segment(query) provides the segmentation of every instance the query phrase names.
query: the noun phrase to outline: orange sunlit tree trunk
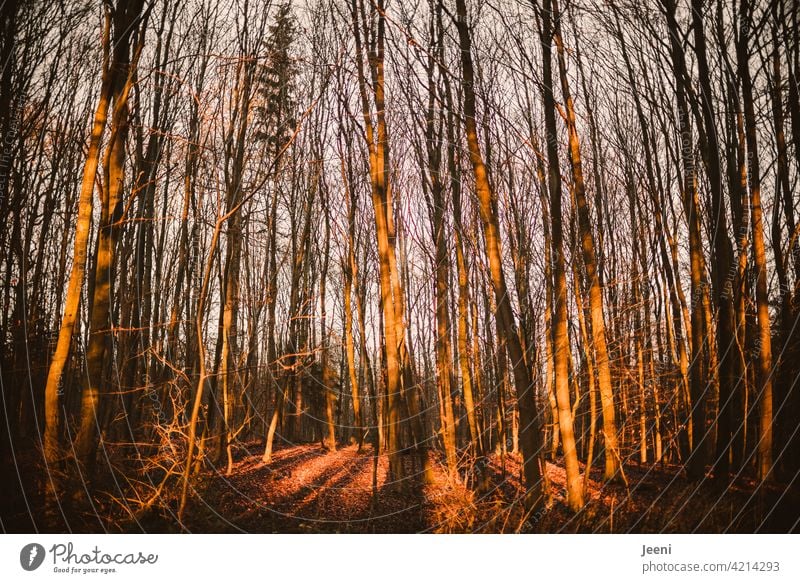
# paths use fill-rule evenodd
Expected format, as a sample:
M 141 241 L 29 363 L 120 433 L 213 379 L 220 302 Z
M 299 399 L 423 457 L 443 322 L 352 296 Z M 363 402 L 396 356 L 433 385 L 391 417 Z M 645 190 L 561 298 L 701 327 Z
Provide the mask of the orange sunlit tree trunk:
M 492 190 L 480 147 L 475 116 L 475 78 L 472 57 L 471 35 L 469 30 L 465 0 L 456 0 L 456 22 L 461 53 L 465 130 L 470 160 L 472 166 L 491 277 L 491 282 L 496 301 L 496 317 L 499 332 L 506 347 L 511 362 L 520 416 L 520 438 L 523 454 L 523 470 L 526 487 L 526 506 L 530 509 L 538 508 L 543 502 L 541 467 L 541 432 L 536 407 L 533 384 L 520 342 L 503 271 L 500 232 L 496 209 L 497 199 Z

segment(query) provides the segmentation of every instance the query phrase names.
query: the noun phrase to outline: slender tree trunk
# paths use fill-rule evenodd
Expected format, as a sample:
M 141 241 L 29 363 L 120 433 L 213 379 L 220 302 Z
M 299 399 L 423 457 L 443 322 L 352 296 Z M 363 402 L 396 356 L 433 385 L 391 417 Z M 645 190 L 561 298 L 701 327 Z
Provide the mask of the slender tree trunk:
M 737 48 L 738 71 L 741 80 L 746 140 L 749 161 L 748 170 L 754 265 L 756 273 L 756 297 L 757 331 L 756 350 L 758 362 L 757 375 L 759 387 L 758 397 L 759 419 L 759 436 L 757 444 L 757 468 L 759 480 L 771 481 L 773 477 L 773 420 L 772 381 L 773 369 L 766 258 L 765 252 L 758 141 L 752 82 L 749 66 L 748 31 L 747 23 L 752 21 L 752 12 L 749 0 L 740 0 L 741 27 Z
M 698 436 L 703 435 L 706 417 L 706 381 L 704 370 L 707 352 L 705 348 L 706 337 L 705 312 L 703 297 L 706 286 L 704 279 L 704 260 L 700 230 L 698 208 L 697 181 L 692 150 L 693 138 L 690 126 L 690 116 L 685 89 L 686 67 L 682 48 L 678 41 L 680 34 L 675 15 L 675 6 L 673 0 L 664 0 L 668 26 L 678 109 L 683 175 L 682 195 L 689 231 L 691 289 L 691 359 L 689 368 L 690 386 L 690 423 L 688 430 L 692 451 L 687 470 L 694 479 L 701 478 L 706 465 L 706 449 L 700 446 Z
M 359 377 L 355 362 L 355 351 L 353 331 L 353 321 L 352 298 L 354 283 L 357 279 L 358 269 L 355 254 L 356 239 L 355 234 L 355 217 L 357 201 L 346 167 L 344 155 L 340 146 L 341 166 L 341 177 L 343 182 L 347 207 L 348 232 L 346 257 L 342 258 L 343 286 L 343 320 L 346 356 L 354 414 L 354 425 L 352 437 L 358 444 L 358 451 L 362 451 L 364 435 L 364 422 L 362 418 L 362 411 L 360 394 Z
M 330 249 L 330 213 L 328 196 L 323 177 L 318 174 L 317 179 L 320 191 L 320 197 L 324 215 L 324 234 L 323 263 L 321 268 L 319 288 L 321 311 L 321 334 L 322 354 L 321 363 L 322 367 L 324 399 L 325 403 L 325 416 L 326 432 L 325 445 L 329 451 L 336 451 L 336 435 L 334 418 L 335 394 L 331 372 L 333 367 L 329 364 L 330 352 L 327 324 L 326 283 L 328 272 Z M 319 159 L 321 165 L 321 152 L 317 151 L 316 155 Z M 323 170 L 319 169 L 318 173 Z
M 112 15 L 114 38 L 111 66 L 111 96 L 113 107 L 109 144 L 104 160 L 104 182 L 101 200 L 102 205 L 94 270 L 94 282 L 90 314 L 90 334 L 86 357 L 86 380 L 82 390 L 80 424 L 75 443 L 76 457 L 90 472 L 104 416 L 103 398 L 107 388 L 104 379 L 107 349 L 113 340 L 111 299 L 113 283 L 116 244 L 121 231 L 122 201 L 129 110 L 128 99 L 135 75 L 136 62 L 140 53 L 144 36 L 143 28 L 136 31 L 134 24 L 141 14 L 143 0 L 117 7 Z M 134 37 L 137 41 L 133 60 L 130 53 L 131 42 Z
M 266 295 L 267 309 L 267 356 L 269 381 L 274 389 L 274 407 L 267 432 L 265 448 L 261 461 L 266 464 L 271 463 L 274 439 L 279 423 L 282 422 L 285 405 L 285 388 L 279 378 L 279 369 L 276 338 L 276 317 L 278 273 L 277 264 L 277 216 L 278 188 L 276 187 L 273 193 L 270 210 L 269 223 L 269 272 Z
M 373 123 L 363 59 L 366 52 L 362 42 L 362 26 L 368 25 L 363 6 L 353 0 L 351 11 L 358 66 L 358 82 L 368 149 L 373 208 L 375 217 L 379 264 L 379 279 L 383 316 L 387 385 L 387 424 L 386 449 L 389 456 L 390 481 L 401 489 L 404 475 L 400 437 L 403 383 L 402 358 L 399 350 L 403 328 L 402 299 L 395 294 L 399 286 L 397 277 L 392 277 L 392 264 L 396 262 L 394 246 L 390 240 L 390 217 L 392 202 L 388 171 L 389 164 L 384 101 L 384 49 L 385 21 L 383 0 L 378 0 L 369 19 L 375 19 L 374 46 L 369 47 L 369 57 L 372 80 L 371 90 L 376 112 L 377 122 Z
M 59 404 L 61 378 L 69 356 L 75 326 L 78 319 L 81 294 L 86 268 L 90 226 L 92 221 L 93 194 L 100 157 L 102 138 L 106 125 L 112 90 L 112 76 L 110 68 L 111 36 L 111 15 L 107 9 L 103 34 L 103 48 L 104 58 L 102 67 L 103 75 L 100 93 L 95 112 L 87 156 L 84 166 L 78 205 L 78 213 L 75 226 L 75 238 L 73 250 L 73 259 L 56 347 L 49 369 L 45 390 L 45 422 L 44 451 L 45 459 L 48 464 L 56 464 L 60 458 L 59 431 Z M 52 482 L 55 473 L 50 472 L 52 487 L 57 488 L 56 484 Z
M 468 26 L 465 0 L 456 0 L 457 24 L 460 45 L 463 82 L 465 126 L 470 159 L 472 165 L 492 282 L 497 304 L 496 315 L 512 366 L 520 415 L 520 440 L 523 452 L 523 469 L 526 487 L 526 506 L 531 509 L 538 508 L 543 502 L 540 461 L 541 449 L 541 438 L 532 381 L 527 363 L 521 347 L 502 267 L 502 258 L 500 234 L 496 208 L 496 198 L 492 190 L 479 145 L 475 115 L 475 91 L 470 32 Z M 571 488 L 570 507 L 575 508 L 582 506 L 582 493 Z M 573 444 L 572 457 L 576 457 Z
M 558 408 L 558 419 L 567 476 L 568 505 L 575 512 L 583 506 L 583 489 L 578 465 L 569 394 L 569 360 L 570 352 L 567 324 L 567 290 L 562 222 L 561 181 L 557 148 L 557 135 L 552 74 L 552 57 L 551 44 L 553 37 L 550 0 L 544 0 L 541 13 L 542 27 L 540 35 L 543 54 L 543 100 L 545 119 L 545 130 L 547 135 L 548 183 L 550 202 L 551 236 L 551 250 L 554 256 L 553 269 L 553 312 L 552 316 L 555 396 Z
M 561 17 L 557 1 L 551 0 L 554 20 L 553 39 L 556 45 L 560 80 L 564 101 L 569 140 L 569 150 L 581 239 L 581 248 L 589 286 L 589 310 L 592 332 L 593 348 L 598 374 L 598 384 L 601 400 L 605 446 L 605 479 L 612 480 L 617 476 L 619 452 L 617 442 L 616 416 L 607 343 L 602 291 L 598 274 L 594 239 L 591 229 L 588 205 L 585 193 L 585 187 L 575 113 L 567 76 L 563 42 L 559 22 Z

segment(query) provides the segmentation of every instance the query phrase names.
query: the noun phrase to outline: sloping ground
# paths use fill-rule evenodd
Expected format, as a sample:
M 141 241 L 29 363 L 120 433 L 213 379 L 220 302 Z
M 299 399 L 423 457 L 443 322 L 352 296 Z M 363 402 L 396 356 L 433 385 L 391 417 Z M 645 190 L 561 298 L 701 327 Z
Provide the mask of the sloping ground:
M 533 515 L 526 515 L 518 502 L 521 489 L 521 458 L 510 455 L 505 460 L 505 480 L 497 456 L 492 457 L 493 484 L 497 488 L 479 499 L 478 506 L 481 520 L 472 531 L 496 532 L 587 533 L 733 533 L 798 532 L 800 528 L 800 492 L 795 485 L 777 485 L 760 489 L 751 481 L 741 479 L 729 484 L 719 484 L 710 479 L 699 482 L 689 482 L 678 467 L 641 466 L 629 463 L 624 467 L 628 485 L 623 482 L 603 483 L 601 469 L 593 467 L 588 485 L 585 506 L 579 513 L 571 513 L 566 506 L 566 478 L 564 466 L 548 463 L 547 468 L 551 498 L 545 510 Z
M 421 469 L 409 455 L 406 470 L 411 476 L 400 494 L 387 483 L 388 458 L 381 456 L 375 469 L 375 458 L 368 449 L 358 454 L 354 445 L 329 453 L 317 445 L 299 445 L 278 450 L 270 467 L 262 464 L 256 446 L 237 461 L 230 477 L 213 473 L 199 483 L 185 526 L 192 532 L 345 532 L 352 533 L 397 532 L 782 532 L 797 531 L 800 514 L 800 496 L 796 490 L 776 488 L 756 492 L 752 483 L 741 481 L 725 488 L 708 481 L 693 484 L 678 476 L 678 468 L 626 466 L 627 487 L 624 483 L 602 484 L 599 468 L 592 471 L 585 509 L 576 515 L 564 506 L 564 467 L 547 463 L 552 498 L 545 509 L 533 515 L 526 513 L 521 503 L 521 460 L 517 455 L 491 456 L 483 475 L 469 467 L 456 479 L 448 475 L 440 461 L 432 459 L 433 483 L 423 485 Z
M 641 466 L 629 463 L 624 466 L 628 483 L 603 484 L 599 467 L 594 467 L 588 486 L 586 507 L 576 515 L 565 507 L 565 472 L 559 461 L 546 464 L 551 497 L 544 509 L 529 515 L 522 506 L 521 459 L 516 455 L 490 456 L 483 472 L 465 463 L 457 477 L 449 476 L 438 457 L 429 457 L 432 481 L 423 484 L 421 462 L 412 455 L 405 458 L 407 480 L 400 492 L 387 482 L 388 459 L 383 455 L 376 461 L 369 446 L 359 454 L 354 445 L 329 452 L 314 444 L 278 448 L 269 467 L 261 462 L 261 445 L 254 443 L 238 449 L 231 477 L 222 472 L 206 471 L 196 480 L 182 529 L 176 520 L 177 488 L 164 489 L 162 496 L 145 510 L 132 494 L 122 494 L 122 477 L 99 484 L 90 503 L 62 498 L 58 516 L 45 516 L 42 496 L 26 494 L 37 491 L 35 482 L 13 490 L 13 485 L 24 482 L 9 475 L 9 493 L 0 503 L 0 525 L 4 532 L 213 532 L 299 533 L 534 532 L 550 533 L 703 532 L 800 532 L 800 494 L 797 483 L 758 489 L 754 483 L 742 478 L 727 486 L 709 480 L 696 483 L 686 481 L 678 467 Z

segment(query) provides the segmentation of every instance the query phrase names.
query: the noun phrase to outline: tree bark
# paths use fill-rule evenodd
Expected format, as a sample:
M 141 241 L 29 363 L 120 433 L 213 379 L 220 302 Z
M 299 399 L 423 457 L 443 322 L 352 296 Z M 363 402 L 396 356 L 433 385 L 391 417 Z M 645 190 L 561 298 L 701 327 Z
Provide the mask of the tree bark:
M 532 381 L 519 340 L 503 271 L 500 232 L 496 210 L 496 198 L 491 188 L 479 145 L 475 115 L 475 92 L 471 42 L 467 18 L 465 0 L 456 0 L 456 23 L 461 51 L 465 128 L 470 160 L 472 165 L 492 283 L 497 305 L 496 317 L 511 361 L 520 416 L 520 440 L 523 452 L 523 470 L 526 488 L 526 508 L 536 509 L 544 502 L 540 464 L 541 448 L 541 438 Z M 570 507 L 575 508 L 582 506 L 581 492 L 571 491 Z

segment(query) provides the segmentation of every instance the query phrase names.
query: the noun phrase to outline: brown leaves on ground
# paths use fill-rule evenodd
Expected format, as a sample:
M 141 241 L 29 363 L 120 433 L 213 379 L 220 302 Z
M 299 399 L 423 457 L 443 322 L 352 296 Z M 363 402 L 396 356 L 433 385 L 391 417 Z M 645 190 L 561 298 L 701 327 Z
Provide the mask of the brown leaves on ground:
M 388 483 L 388 459 L 383 455 L 376 461 L 369 447 L 360 453 L 352 445 L 329 452 L 316 444 L 285 447 L 275 451 L 271 465 L 262 464 L 257 445 L 242 452 L 229 477 L 215 471 L 200 480 L 184 527 L 192 532 L 379 533 L 449 532 L 454 533 L 481 532 L 785 532 L 792 529 L 800 506 L 797 491 L 774 489 L 758 491 L 744 480 L 723 486 L 709 480 L 697 484 L 677 476 L 678 468 L 626 465 L 629 487 L 622 483 L 603 483 L 599 468 L 595 468 L 588 483 L 586 507 L 575 515 L 565 507 L 565 471 L 558 463 L 546 464 L 551 493 L 546 507 L 531 514 L 522 507 L 521 459 L 518 455 L 490 456 L 485 471 L 465 466 L 455 475 L 448 473 L 441 460 L 431 453 L 432 480 L 426 485 L 421 461 L 413 453 L 405 457 L 407 479 L 400 485 Z

